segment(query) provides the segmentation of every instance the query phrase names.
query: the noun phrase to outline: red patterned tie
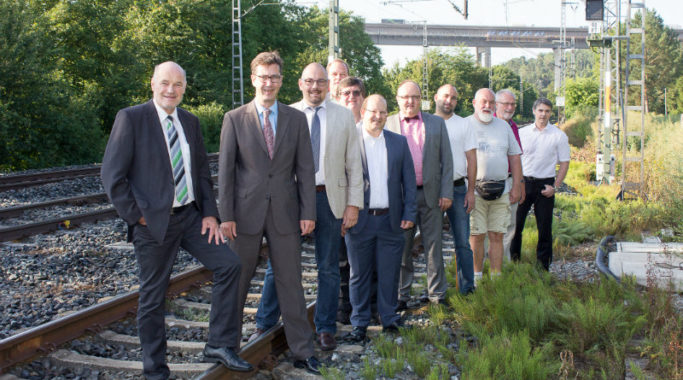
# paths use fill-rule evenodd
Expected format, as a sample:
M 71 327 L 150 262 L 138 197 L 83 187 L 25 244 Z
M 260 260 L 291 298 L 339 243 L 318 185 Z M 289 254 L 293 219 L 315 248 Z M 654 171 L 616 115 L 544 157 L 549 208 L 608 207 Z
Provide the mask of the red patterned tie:
M 265 108 L 263 114 L 264 112 L 263 132 L 268 152 L 271 159 L 273 158 L 274 144 L 274 132 L 271 124 L 269 119 L 270 109 Z

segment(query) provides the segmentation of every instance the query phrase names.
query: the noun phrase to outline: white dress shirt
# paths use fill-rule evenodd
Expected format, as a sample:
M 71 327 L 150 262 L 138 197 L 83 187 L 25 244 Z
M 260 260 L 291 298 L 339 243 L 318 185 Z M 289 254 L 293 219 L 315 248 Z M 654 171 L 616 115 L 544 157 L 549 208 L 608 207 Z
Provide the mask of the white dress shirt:
M 325 185 L 324 161 L 326 148 L 326 120 L 327 122 L 326 113 L 326 109 L 327 99 L 319 105 L 318 115 L 320 122 L 320 146 L 319 165 L 319 169 L 315 176 L 316 185 Z M 309 106 L 303 101 L 305 107 L 303 111 L 307 117 L 309 132 L 311 131 L 313 118 L 315 114 L 315 107 Z
M 519 129 L 519 133 L 520 139 L 524 153 L 521 157 L 524 176 L 539 178 L 546 178 L 555 177 L 556 173 L 556 165 L 561 162 L 566 162 L 570 161 L 570 148 L 566 134 L 556 126 L 550 123 L 542 130 L 536 127 L 534 123 Z
M 467 163 L 465 153 L 466 152 L 477 148 L 477 142 L 476 135 L 465 119 L 457 115 L 453 114 L 449 119 L 445 121 L 446 126 L 450 143 L 453 160 L 453 167 L 454 171 L 453 176 L 453 181 L 467 177 Z
M 383 209 L 389 207 L 388 182 L 388 166 L 386 145 L 383 130 L 378 137 L 374 137 L 367 132 L 363 127 L 362 130 L 362 135 L 364 143 L 368 172 L 370 183 L 370 192 L 369 209 Z
M 195 200 L 195 197 L 193 191 L 193 185 L 191 173 L 191 157 L 189 144 L 187 142 L 182 125 L 178 117 L 177 108 L 170 115 L 154 101 L 154 104 L 157 111 L 166 145 L 169 156 L 169 165 L 171 165 L 171 150 L 166 129 L 168 115 L 173 118 L 173 124 L 178 136 L 183 160 L 187 187 L 187 204 Z M 178 207 L 182 206 L 178 201 L 176 196 L 174 196 L 173 207 Z

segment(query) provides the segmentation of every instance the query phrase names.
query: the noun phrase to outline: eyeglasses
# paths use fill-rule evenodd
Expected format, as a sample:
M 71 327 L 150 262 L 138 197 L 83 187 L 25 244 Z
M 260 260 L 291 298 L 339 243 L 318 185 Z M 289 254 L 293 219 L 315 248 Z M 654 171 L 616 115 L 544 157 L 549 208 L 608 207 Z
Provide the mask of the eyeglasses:
M 271 83 L 278 83 L 282 80 L 282 76 L 278 74 L 268 75 L 255 75 L 254 73 L 254 76 L 260 79 L 264 83 L 270 80 Z
M 421 96 L 419 95 L 412 95 L 400 96 L 400 95 L 396 97 L 402 100 L 406 100 L 411 99 L 417 101 L 421 99 Z
M 356 97 L 357 97 L 361 95 L 361 91 L 359 90 L 344 90 L 346 91 L 342 91 L 341 94 L 343 96 L 347 96 L 352 95 Z
M 324 86 L 328 83 L 328 79 L 318 79 L 316 80 L 312 79 L 308 78 L 310 79 L 304 79 L 303 82 L 307 85 L 305 86 L 311 87 L 314 85 L 312 84 L 317 84 L 319 87 L 323 87 Z
M 498 102 L 496 103 L 504 106 L 516 106 L 516 102 Z

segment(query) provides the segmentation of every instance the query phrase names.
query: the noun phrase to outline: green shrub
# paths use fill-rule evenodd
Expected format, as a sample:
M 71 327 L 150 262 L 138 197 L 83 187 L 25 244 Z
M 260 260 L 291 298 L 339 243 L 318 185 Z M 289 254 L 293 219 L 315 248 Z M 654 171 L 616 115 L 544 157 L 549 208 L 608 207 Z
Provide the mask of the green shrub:
M 200 105 L 196 107 L 188 107 L 187 110 L 193 113 L 199 118 L 205 145 L 207 152 L 218 152 L 220 143 L 220 135 L 224 114 L 226 112 L 222 106 L 212 101 L 211 103 Z

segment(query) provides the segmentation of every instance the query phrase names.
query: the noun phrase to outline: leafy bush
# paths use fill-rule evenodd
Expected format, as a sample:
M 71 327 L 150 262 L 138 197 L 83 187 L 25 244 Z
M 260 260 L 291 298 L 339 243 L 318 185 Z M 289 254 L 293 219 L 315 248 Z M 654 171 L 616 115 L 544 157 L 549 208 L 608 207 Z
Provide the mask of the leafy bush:
M 211 103 L 194 107 L 187 107 L 187 110 L 191 112 L 199 118 L 205 145 L 207 152 L 218 152 L 220 143 L 220 135 L 223 119 L 225 112 L 224 108 L 215 102 L 211 102 Z

